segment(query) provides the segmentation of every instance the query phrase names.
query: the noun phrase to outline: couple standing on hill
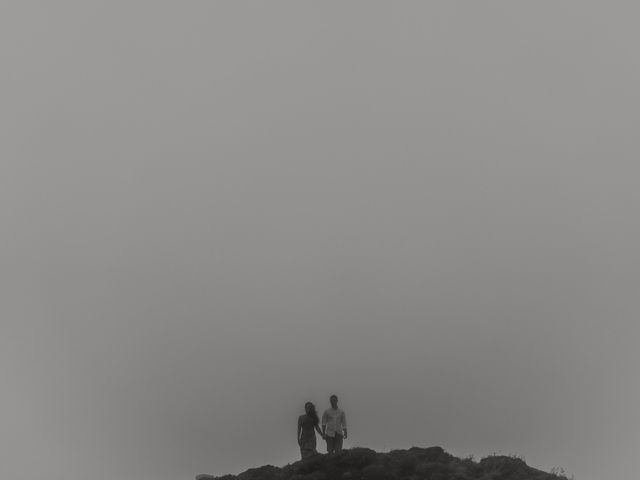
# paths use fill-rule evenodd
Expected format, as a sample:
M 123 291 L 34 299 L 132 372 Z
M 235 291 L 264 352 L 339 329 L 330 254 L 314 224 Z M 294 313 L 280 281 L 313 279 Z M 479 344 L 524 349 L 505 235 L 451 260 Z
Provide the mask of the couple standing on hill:
M 326 442 L 328 453 L 336 453 L 342 450 L 343 439 L 347 439 L 347 429 L 346 416 L 344 411 L 338 408 L 338 397 L 335 395 L 331 395 L 330 400 L 331 407 L 323 413 L 321 422 L 322 432 L 319 427 L 320 421 L 314 405 L 310 402 L 305 403 L 305 414 L 301 415 L 298 420 L 298 424 L 297 437 L 300 448 L 302 458 L 304 459 L 317 453 L 316 448 L 316 430 Z

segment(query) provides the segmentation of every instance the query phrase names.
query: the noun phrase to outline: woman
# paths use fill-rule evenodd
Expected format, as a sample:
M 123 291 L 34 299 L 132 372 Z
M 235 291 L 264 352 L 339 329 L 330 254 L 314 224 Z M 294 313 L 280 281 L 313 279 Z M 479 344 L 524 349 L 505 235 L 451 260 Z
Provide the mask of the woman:
M 307 458 L 317 453 L 316 448 L 316 439 L 315 430 L 322 436 L 322 433 L 319 427 L 319 418 L 312 402 L 307 402 L 305 405 L 305 413 L 298 418 L 298 426 L 297 437 L 302 459 Z

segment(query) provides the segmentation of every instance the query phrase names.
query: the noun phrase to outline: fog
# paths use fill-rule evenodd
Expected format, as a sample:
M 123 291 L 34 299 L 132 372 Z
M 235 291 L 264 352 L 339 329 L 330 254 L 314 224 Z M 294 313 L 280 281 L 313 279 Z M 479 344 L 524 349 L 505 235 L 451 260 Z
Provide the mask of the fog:
M 282 465 L 299 459 L 295 422 L 309 399 L 322 411 L 336 392 L 350 423 L 346 447 L 364 446 L 381 450 L 437 445 L 456 455 L 516 454 L 538 469 L 563 468 L 579 480 L 635 477 L 640 437 L 638 366 L 640 262 L 639 177 L 640 65 L 637 5 L 574 0 L 563 2 L 170 2 L 152 1 L 3 2 L 0 11 L 0 232 L 0 416 L 0 477 L 10 479 L 187 480 L 199 473 L 235 473 L 264 464 Z

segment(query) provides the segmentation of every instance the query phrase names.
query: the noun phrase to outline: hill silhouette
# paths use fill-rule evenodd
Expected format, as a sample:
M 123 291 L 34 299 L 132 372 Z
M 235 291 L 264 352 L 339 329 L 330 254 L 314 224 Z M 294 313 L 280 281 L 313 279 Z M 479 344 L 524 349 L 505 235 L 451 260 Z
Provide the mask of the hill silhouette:
M 565 476 L 541 471 L 529 466 L 520 458 L 495 455 L 484 458 L 477 462 L 469 458 L 465 459 L 457 458 L 437 446 L 426 448 L 413 447 L 407 450 L 396 450 L 386 453 L 379 453 L 367 448 L 353 448 L 331 455 L 319 454 L 315 456 L 280 468 L 270 465 L 250 469 L 238 475 L 227 475 L 216 477 L 208 475 L 198 475 L 195 480 L 569 480 Z

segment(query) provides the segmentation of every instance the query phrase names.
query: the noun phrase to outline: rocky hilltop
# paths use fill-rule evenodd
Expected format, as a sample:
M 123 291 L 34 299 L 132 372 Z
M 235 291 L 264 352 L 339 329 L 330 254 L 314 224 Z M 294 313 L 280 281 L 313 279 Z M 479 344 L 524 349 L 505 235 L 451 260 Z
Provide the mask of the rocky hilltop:
M 528 466 L 523 460 L 514 457 L 493 455 L 477 461 L 457 458 L 438 447 L 422 448 L 414 447 L 408 450 L 397 450 L 386 453 L 379 453 L 366 448 L 353 448 L 334 455 L 320 455 L 279 468 L 271 465 L 250 469 L 238 475 L 226 475 L 218 477 L 207 475 L 198 475 L 195 480 L 568 480 L 565 476 L 544 472 Z

